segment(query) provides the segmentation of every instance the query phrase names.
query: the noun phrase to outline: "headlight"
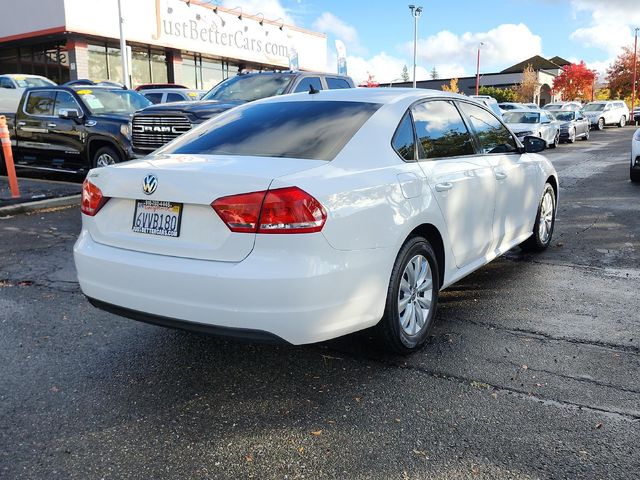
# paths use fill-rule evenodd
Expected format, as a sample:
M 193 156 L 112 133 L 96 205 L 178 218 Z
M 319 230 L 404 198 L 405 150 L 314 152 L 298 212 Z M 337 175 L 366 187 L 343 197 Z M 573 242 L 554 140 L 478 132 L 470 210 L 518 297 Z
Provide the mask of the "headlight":
M 640 129 L 638 129 L 634 134 L 634 135 L 633 139 L 640 142 Z
M 522 132 L 518 132 L 517 135 L 518 137 L 522 137 L 526 136 L 533 135 L 533 132 L 531 131 L 524 131 Z
M 120 132 L 123 136 L 128 137 L 130 136 L 131 128 L 131 122 L 128 122 L 128 124 L 122 124 L 120 127 Z

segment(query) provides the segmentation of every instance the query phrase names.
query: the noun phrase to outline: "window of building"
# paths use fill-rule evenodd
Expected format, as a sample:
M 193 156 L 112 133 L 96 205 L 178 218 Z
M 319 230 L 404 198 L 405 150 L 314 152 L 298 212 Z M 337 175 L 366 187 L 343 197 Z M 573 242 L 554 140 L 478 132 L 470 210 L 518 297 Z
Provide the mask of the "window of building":
M 413 107 L 412 112 L 420 148 L 419 159 L 432 159 L 475 154 L 472 138 L 460 114 L 451 101 L 426 101 Z
M 182 58 L 180 83 L 190 88 L 196 89 L 209 90 L 222 81 L 236 74 L 238 70 L 238 66 L 225 61 L 209 59 L 199 54 L 182 53 Z
M 131 58 L 130 73 L 132 86 L 149 83 L 168 83 L 168 73 L 165 52 L 153 50 L 149 47 L 133 47 L 131 51 Z M 119 47 L 111 47 L 106 44 L 95 45 L 91 43 L 88 47 L 89 61 L 89 78 L 94 81 L 108 80 L 122 82 L 122 61 Z
M 43 44 L 17 48 L 13 49 L 3 49 L 0 53 L 0 73 L 19 73 L 40 75 L 50 79 L 56 83 L 60 84 L 69 80 L 69 66 L 67 50 L 65 44 L 57 44 Z

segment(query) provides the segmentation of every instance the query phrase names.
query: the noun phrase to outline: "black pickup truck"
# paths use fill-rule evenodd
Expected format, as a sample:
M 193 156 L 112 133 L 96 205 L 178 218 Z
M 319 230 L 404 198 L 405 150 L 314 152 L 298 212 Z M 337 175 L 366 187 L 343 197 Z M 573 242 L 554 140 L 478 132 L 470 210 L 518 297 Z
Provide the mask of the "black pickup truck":
M 17 168 L 23 168 L 83 173 L 97 166 L 103 166 L 133 158 L 130 140 L 130 122 L 133 112 L 151 105 L 150 101 L 135 91 L 102 86 L 89 86 L 80 85 L 70 87 L 58 86 L 25 89 L 16 113 L 2 113 L 7 117 L 10 133 L 14 162 Z M 4 168 L 4 161 L 0 161 L 0 168 Z
M 180 135 L 188 131 L 194 126 L 214 117 L 227 110 L 244 103 L 272 96 L 300 92 L 307 92 L 311 89 L 318 90 L 348 88 L 355 88 L 351 77 L 311 72 L 279 72 L 242 73 L 220 83 L 212 89 L 199 101 L 178 102 L 154 105 L 137 112 L 132 118 L 132 143 L 135 156 L 144 156 L 159 148 Z

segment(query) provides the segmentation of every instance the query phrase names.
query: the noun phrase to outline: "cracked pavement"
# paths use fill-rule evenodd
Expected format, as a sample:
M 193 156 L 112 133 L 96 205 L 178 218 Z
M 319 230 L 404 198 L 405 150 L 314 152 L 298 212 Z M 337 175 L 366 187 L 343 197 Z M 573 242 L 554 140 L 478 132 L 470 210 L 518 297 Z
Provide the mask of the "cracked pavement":
M 561 183 L 560 207 L 552 247 L 541 255 L 524 254 L 516 248 L 442 293 L 437 325 L 426 349 L 405 359 L 384 354 L 365 332 L 316 345 L 299 347 L 254 345 L 149 326 L 95 310 L 83 298 L 76 283 L 71 250 L 81 224 L 76 207 L 0 219 L 0 440 L 0 477 L 9 479 L 166 478 L 345 478 L 354 479 L 543 478 L 633 478 L 640 469 L 640 295 L 640 187 L 628 182 L 628 161 L 632 128 L 593 132 L 591 140 L 545 152 L 559 171 Z

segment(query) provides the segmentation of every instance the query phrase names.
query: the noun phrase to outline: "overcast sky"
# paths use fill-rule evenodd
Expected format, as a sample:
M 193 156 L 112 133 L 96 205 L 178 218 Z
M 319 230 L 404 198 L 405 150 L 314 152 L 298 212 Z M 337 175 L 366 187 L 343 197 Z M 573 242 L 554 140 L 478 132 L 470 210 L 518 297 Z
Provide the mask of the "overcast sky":
M 549 57 L 558 55 L 572 61 L 584 60 L 592 68 L 603 71 L 624 45 L 633 45 L 633 27 L 640 26 L 640 0 L 437 0 L 415 1 L 424 8 L 418 24 L 418 79 L 426 79 L 430 70 L 435 66 L 441 77 L 475 75 L 476 50 L 479 42 L 483 42 L 481 72 L 495 72 L 537 54 Z M 413 21 L 408 8 L 409 1 L 387 0 L 222 0 L 223 4 L 232 8 L 242 3 L 245 13 L 263 13 L 266 18 L 283 18 L 296 25 L 328 34 L 329 71 L 336 71 L 334 40 L 341 39 L 347 47 L 349 73 L 357 82 L 365 80 L 369 71 L 380 81 L 390 81 L 399 78 L 404 64 L 411 70 L 412 59 Z

